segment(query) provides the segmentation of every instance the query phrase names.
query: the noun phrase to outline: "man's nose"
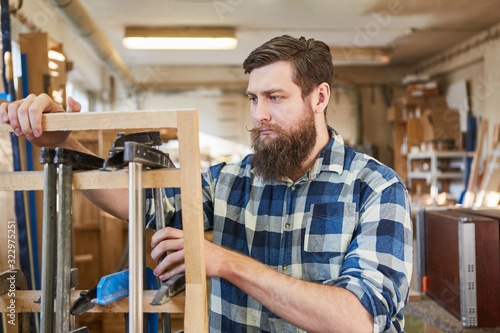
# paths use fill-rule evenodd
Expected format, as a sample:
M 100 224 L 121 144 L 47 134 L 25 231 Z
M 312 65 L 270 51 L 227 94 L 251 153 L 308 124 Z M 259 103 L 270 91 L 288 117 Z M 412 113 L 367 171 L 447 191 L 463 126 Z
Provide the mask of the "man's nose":
M 271 116 L 270 111 L 268 105 L 264 102 L 258 101 L 255 106 L 254 113 L 254 117 L 256 122 L 259 123 L 269 122 L 271 120 Z

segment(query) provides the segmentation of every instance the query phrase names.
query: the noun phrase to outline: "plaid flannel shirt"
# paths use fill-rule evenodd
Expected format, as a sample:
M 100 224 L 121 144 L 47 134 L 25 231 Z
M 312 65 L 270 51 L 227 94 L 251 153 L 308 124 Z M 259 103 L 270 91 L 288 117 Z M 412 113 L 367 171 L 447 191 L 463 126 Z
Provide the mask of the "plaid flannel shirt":
M 309 171 L 297 181 L 265 182 L 252 171 L 250 154 L 237 164 L 219 164 L 212 167 L 202 176 L 205 228 L 213 228 L 213 242 L 251 257 L 284 274 L 300 279 L 347 289 L 359 298 L 362 304 L 374 319 L 374 331 L 403 332 L 404 318 L 401 311 L 406 304 L 412 268 L 412 226 L 407 191 L 395 172 L 369 156 L 344 145 L 343 139 L 330 127 L 331 140 L 322 151 Z M 303 332 L 277 316 L 225 279 L 213 278 L 211 283 L 210 332 Z M 166 205 L 170 225 L 181 228 L 180 193 L 178 189 L 167 189 L 168 199 Z M 154 223 L 154 206 L 149 193 L 147 203 L 147 221 Z M 332 307 L 337 306 L 332 298 Z

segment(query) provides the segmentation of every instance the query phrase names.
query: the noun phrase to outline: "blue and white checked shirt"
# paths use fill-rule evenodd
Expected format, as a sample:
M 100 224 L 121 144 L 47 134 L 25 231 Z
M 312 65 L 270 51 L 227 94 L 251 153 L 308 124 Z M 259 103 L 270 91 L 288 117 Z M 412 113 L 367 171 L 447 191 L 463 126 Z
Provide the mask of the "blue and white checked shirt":
M 404 318 L 401 311 L 406 304 L 412 268 L 412 226 L 407 192 L 400 179 L 394 171 L 368 156 L 344 145 L 343 140 L 333 129 L 328 128 L 332 137 L 309 171 L 297 181 L 265 182 L 252 171 L 250 154 L 237 164 L 220 164 L 212 167 L 202 176 L 205 226 L 213 229 L 214 243 L 237 251 L 253 258 L 284 274 L 300 279 L 344 288 L 355 294 L 374 319 L 374 332 L 403 332 Z M 221 278 L 213 278 L 211 287 L 210 332 L 304 332 L 281 319 L 229 282 Z M 166 215 L 172 226 L 181 227 L 179 189 L 166 189 L 170 198 L 166 205 L 169 211 Z M 154 206 L 149 198 L 147 202 L 147 221 L 154 222 Z M 337 306 L 332 298 L 332 307 Z

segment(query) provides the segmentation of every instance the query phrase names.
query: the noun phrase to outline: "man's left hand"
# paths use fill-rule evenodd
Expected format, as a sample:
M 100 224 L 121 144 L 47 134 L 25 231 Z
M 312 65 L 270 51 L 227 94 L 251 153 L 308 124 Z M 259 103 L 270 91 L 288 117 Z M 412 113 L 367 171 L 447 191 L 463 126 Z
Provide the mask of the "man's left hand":
M 185 271 L 184 256 L 184 239 L 183 230 L 167 227 L 156 232 L 153 236 L 151 242 L 152 250 L 151 255 L 152 259 L 158 264 L 153 273 L 162 280 L 166 280 L 176 275 Z M 204 240 L 206 269 L 206 275 L 209 277 L 220 276 L 222 266 L 225 259 L 231 251 L 216 245 L 207 240 Z M 167 254 L 163 260 L 159 259 L 165 254 Z

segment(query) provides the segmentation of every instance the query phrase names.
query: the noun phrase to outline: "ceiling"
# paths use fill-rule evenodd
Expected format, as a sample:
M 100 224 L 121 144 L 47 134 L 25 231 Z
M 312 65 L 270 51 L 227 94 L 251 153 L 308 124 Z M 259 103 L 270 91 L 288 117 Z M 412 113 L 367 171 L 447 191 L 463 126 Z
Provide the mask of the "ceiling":
M 93 19 L 106 35 L 128 67 L 151 65 L 239 65 L 254 48 L 276 35 L 287 34 L 323 40 L 332 47 L 347 48 L 383 47 L 391 50 L 391 65 L 411 65 L 456 44 L 493 25 L 500 22 L 500 0 L 483 0 L 479 1 L 461 0 L 324 0 L 226 0 L 222 1 L 198 0 L 80 0 Z M 186 51 L 128 50 L 122 44 L 125 26 L 213 26 L 236 27 L 239 42 L 236 49 L 227 51 Z

